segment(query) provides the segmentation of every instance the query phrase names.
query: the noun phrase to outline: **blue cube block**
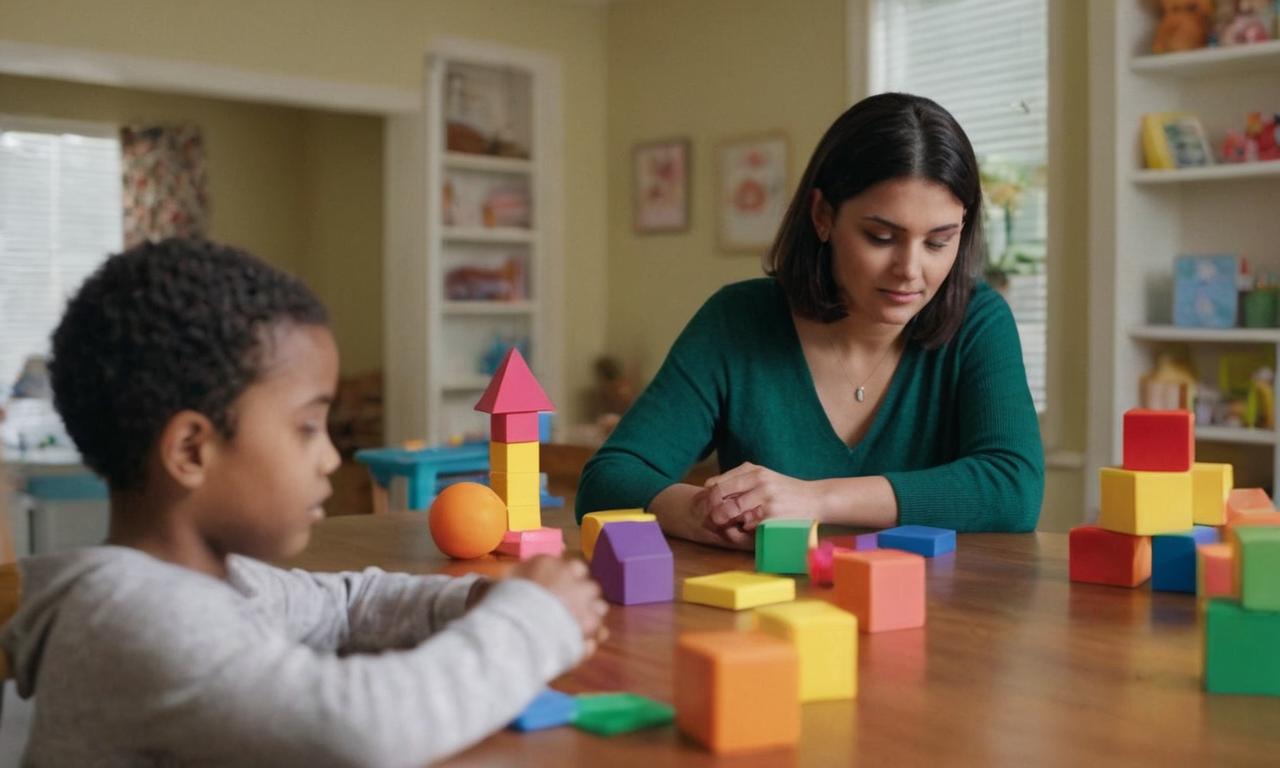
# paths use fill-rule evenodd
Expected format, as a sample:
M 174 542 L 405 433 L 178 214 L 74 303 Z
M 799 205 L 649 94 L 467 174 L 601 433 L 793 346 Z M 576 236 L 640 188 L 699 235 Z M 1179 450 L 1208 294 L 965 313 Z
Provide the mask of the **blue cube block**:
M 1207 526 L 1194 526 L 1190 531 L 1152 535 L 1152 565 L 1151 590 L 1196 593 L 1197 545 L 1219 542 L 1218 529 Z
M 539 694 L 511 724 L 511 728 L 523 732 L 545 729 L 567 725 L 573 722 L 577 711 L 577 701 L 575 697 L 552 689 L 548 689 Z
M 906 525 L 881 531 L 876 538 L 879 548 L 896 549 L 914 553 L 927 557 L 931 557 L 955 551 L 956 545 L 956 535 L 954 530 L 926 526 Z

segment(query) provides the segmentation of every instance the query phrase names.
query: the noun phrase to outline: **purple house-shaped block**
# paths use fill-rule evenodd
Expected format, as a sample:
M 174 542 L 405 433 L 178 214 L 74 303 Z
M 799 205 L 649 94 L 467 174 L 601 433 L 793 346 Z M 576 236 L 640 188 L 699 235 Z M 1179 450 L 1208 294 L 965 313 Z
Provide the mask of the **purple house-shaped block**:
M 611 602 L 624 605 L 672 601 L 674 594 L 674 565 L 673 556 L 657 522 L 618 522 L 607 523 L 601 530 L 590 565 L 591 574 L 600 584 L 605 598 Z

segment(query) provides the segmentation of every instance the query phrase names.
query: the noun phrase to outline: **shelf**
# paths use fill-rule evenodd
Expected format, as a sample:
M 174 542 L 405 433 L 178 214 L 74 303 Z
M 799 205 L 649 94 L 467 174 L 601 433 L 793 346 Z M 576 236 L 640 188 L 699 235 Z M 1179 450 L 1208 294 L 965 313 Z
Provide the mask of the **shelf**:
M 1265 161 L 1261 162 L 1221 164 L 1197 168 L 1145 170 L 1134 171 L 1131 175 L 1131 180 L 1137 184 L 1164 184 L 1205 181 L 1232 180 L 1273 177 L 1280 177 L 1280 161 Z
M 443 238 L 448 241 L 463 242 L 508 243 L 532 243 L 536 233 L 530 229 L 508 228 L 481 228 L 447 227 L 443 228 Z
M 446 152 L 444 156 L 445 166 L 450 169 L 501 173 L 516 174 L 532 174 L 533 164 L 529 159 L 513 158 L 454 152 Z
M 1227 443 L 1258 445 L 1275 445 L 1277 441 L 1277 434 L 1275 430 L 1242 428 L 1238 427 L 1208 426 L 1196 425 L 1195 434 L 1197 440 Z
M 1153 76 L 1176 77 L 1196 77 L 1229 74 L 1253 74 L 1270 69 L 1280 71 L 1280 41 L 1274 41 L 1234 46 L 1206 48 L 1192 51 L 1140 56 L 1131 60 L 1132 72 Z
M 531 301 L 491 301 L 475 300 L 473 301 L 444 301 L 443 306 L 443 312 L 447 315 L 518 315 L 531 314 L 537 306 Z
M 1280 328 L 1191 328 L 1166 325 L 1135 326 L 1129 330 L 1129 338 L 1136 340 L 1146 341 L 1191 342 L 1265 344 L 1280 344 Z
M 453 378 L 445 381 L 442 385 L 442 390 L 446 392 L 455 393 L 463 393 L 480 391 L 484 391 L 488 386 L 492 378 L 481 374 L 477 374 L 472 376 Z

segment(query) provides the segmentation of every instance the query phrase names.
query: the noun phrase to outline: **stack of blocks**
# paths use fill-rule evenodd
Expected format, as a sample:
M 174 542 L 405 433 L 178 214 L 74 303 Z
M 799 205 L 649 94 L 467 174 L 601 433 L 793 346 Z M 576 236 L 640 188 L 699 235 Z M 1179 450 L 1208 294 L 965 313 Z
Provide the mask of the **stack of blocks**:
M 1234 565 L 1233 588 L 1234 598 L 1210 598 L 1206 609 L 1204 647 L 1204 675 L 1206 688 L 1209 692 L 1280 696 L 1280 655 L 1275 650 L 1280 647 L 1280 525 L 1232 525 L 1228 536 Z
M 490 485 L 507 506 L 507 535 L 500 546 L 504 553 L 524 556 L 563 551 L 562 537 L 557 529 L 541 529 L 541 483 L 539 465 L 540 435 L 540 413 L 554 411 L 554 407 L 518 351 L 513 347 L 504 359 L 474 410 L 490 414 Z M 558 538 L 560 542 L 558 547 L 552 542 Z

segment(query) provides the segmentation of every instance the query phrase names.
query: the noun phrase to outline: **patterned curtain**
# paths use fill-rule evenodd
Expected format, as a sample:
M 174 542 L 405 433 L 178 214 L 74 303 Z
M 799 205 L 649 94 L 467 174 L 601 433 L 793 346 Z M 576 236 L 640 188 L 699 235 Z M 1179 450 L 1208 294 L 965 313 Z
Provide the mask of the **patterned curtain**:
M 209 205 L 203 143 L 200 129 L 193 125 L 137 125 L 122 127 L 121 136 L 123 163 L 124 240 L 127 248 L 146 241 L 178 236 L 191 237 L 207 237 L 209 222 Z

